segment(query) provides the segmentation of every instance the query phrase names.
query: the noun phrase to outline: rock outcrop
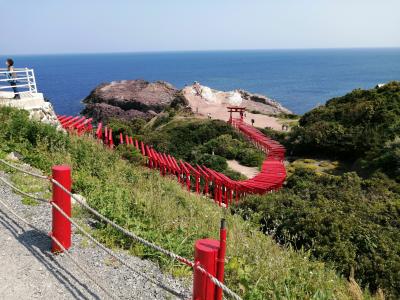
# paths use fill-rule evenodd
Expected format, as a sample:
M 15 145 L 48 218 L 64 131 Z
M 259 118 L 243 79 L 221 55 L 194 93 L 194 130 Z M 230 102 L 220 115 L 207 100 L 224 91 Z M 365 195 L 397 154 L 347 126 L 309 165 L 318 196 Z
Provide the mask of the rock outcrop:
M 219 117 L 219 115 L 207 110 L 213 108 L 226 112 L 226 106 L 246 106 L 248 112 L 254 112 L 259 114 L 272 115 L 283 113 L 291 113 L 291 111 L 285 108 L 278 102 L 265 96 L 248 92 L 243 90 L 227 91 L 219 91 L 196 83 L 181 90 L 177 89 L 169 83 L 161 81 L 149 82 L 142 80 L 123 80 L 104 83 L 95 88 L 83 101 L 86 105 L 82 114 L 88 117 L 92 117 L 95 121 L 106 121 L 113 117 L 125 120 L 131 120 L 135 118 L 149 119 L 160 113 L 167 107 L 183 107 L 192 112 L 205 115 L 210 114 L 224 120 L 226 119 L 225 113 Z
M 31 119 L 55 126 L 60 130 L 63 130 L 54 110 L 52 104 L 44 99 L 43 94 L 39 93 L 35 93 L 28 96 L 22 95 L 21 99 L 12 99 L 13 93 L 2 92 L 4 93 L 0 93 L 0 106 L 7 106 L 14 107 L 19 109 L 23 109 L 29 112 L 29 117 Z
M 160 81 L 154 82 L 149 82 L 142 80 L 124 80 L 120 81 L 114 81 L 110 83 L 102 84 L 95 88 L 83 102 L 87 105 L 81 114 L 92 117 L 97 121 L 109 119 L 111 117 L 115 117 L 128 120 L 136 117 L 145 118 L 150 118 L 162 111 L 172 103 L 177 96 L 178 90 L 169 83 Z
M 212 89 L 209 87 L 201 85 L 197 83 L 192 86 L 188 86 L 183 89 L 183 93 L 191 106 L 193 111 L 197 110 L 197 108 L 204 106 L 220 106 L 224 107 L 229 106 L 245 106 L 249 112 L 253 111 L 259 113 L 270 115 L 276 115 L 281 113 L 288 114 L 292 113 L 290 110 L 282 106 L 279 102 L 260 94 L 254 94 L 244 90 L 224 91 L 220 91 Z
M 52 105 L 50 102 L 43 102 L 43 104 L 37 107 L 32 108 L 28 109 L 30 116 L 31 119 L 55 126 L 59 129 L 62 130 L 62 129 L 57 117 Z

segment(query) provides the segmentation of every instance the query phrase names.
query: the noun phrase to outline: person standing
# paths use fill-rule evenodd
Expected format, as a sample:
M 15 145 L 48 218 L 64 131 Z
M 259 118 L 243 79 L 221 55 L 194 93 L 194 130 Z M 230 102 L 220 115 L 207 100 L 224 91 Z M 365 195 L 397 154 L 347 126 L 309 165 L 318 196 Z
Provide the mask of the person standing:
M 17 82 L 15 78 L 17 77 L 16 73 L 14 71 L 14 63 L 13 59 L 9 58 L 6 61 L 7 68 L 8 72 L 7 75 L 8 81 L 10 84 L 14 92 L 14 95 L 13 99 L 20 99 L 20 96 L 17 87 Z

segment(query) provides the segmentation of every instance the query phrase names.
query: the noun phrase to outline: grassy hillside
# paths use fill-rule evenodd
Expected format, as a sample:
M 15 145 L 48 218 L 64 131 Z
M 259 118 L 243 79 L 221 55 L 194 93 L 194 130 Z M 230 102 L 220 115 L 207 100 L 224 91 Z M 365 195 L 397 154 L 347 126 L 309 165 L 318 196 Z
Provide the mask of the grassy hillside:
M 87 198 L 90 205 L 121 225 L 162 246 L 186 257 L 192 258 L 194 241 L 206 237 L 218 237 L 218 224 L 221 217 L 226 216 L 228 229 L 228 241 L 226 275 L 226 283 L 246 299 L 348 299 L 360 297 L 353 285 L 349 287 L 348 283 L 323 263 L 310 260 L 308 252 L 296 252 L 288 248 L 277 245 L 275 241 L 258 230 L 258 226 L 244 220 L 240 217 L 218 207 L 207 199 L 188 193 L 172 179 L 160 177 L 158 173 L 122 159 L 119 153 L 108 150 L 89 138 L 68 137 L 49 126 L 29 121 L 26 112 L 7 108 L 0 108 L 0 153 L 2 157 L 10 151 L 19 151 L 23 156 L 24 161 L 48 173 L 53 164 L 67 163 L 73 167 L 73 192 L 81 194 Z M 100 223 L 92 230 L 103 242 L 111 246 L 128 249 L 133 254 L 158 261 L 162 267 L 176 275 L 189 276 L 191 271 L 157 253 L 134 242 L 109 227 Z M 133 152 L 131 161 L 140 161 L 140 157 Z

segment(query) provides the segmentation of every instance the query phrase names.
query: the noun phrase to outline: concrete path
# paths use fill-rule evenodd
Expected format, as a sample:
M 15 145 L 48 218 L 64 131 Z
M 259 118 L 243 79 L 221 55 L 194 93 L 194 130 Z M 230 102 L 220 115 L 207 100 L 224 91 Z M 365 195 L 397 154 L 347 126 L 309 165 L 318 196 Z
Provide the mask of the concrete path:
M 50 238 L 45 234 L 31 229 L 15 217 L 0 203 L 0 299 L 106 299 L 110 298 L 80 271 L 65 254 L 55 256 L 49 252 L 50 246 Z M 162 273 L 154 263 L 131 256 L 124 253 L 117 253 L 138 269 L 136 274 L 121 265 L 114 259 L 96 247 L 92 245 L 80 235 L 75 233 L 73 239 L 73 246 L 71 253 L 99 283 L 103 286 L 117 299 L 163 299 L 190 298 L 190 293 L 187 285 Z M 4 202 L 24 218 L 46 232 L 50 232 L 51 216 L 51 211 L 48 204 L 42 204 L 35 206 L 28 206 L 21 203 L 21 197 L 15 194 L 6 186 L 0 183 L 0 200 Z M 154 277 L 160 282 L 176 290 L 182 296 L 178 297 L 172 295 L 139 274 L 144 273 L 148 276 Z M 4 174 L 0 172 L 0 176 L 4 177 Z

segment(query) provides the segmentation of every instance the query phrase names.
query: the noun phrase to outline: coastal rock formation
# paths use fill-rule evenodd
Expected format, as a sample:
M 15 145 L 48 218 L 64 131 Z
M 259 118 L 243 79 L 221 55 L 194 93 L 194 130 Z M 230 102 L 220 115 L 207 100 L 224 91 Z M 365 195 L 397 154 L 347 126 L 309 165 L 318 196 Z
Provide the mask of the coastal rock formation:
M 123 80 L 119 81 L 114 81 L 110 83 L 101 84 L 92 91 L 89 96 L 84 99 L 86 106 L 82 113 L 87 116 L 91 116 L 97 121 L 109 119 L 111 117 L 116 117 L 124 119 L 130 119 L 138 117 L 147 119 L 162 111 L 171 104 L 177 95 L 178 90 L 169 83 L 161 81 L 153 82 L 149 82 L 142 80 Z
M 229 117 L 227 111 L 227 106 L 245 106 L 248 112 L 248 116 L 255 120 L 261 126 L 269 126 L 268 122 L 264 121 L 268 116 L 283 113 L 288 114 L 292 112 L 276 101 L 265 96 L 248 92 L 243 90 L 226 91 L 219 91 L 196 83 L 179 90 L 170 84 L 162 81 L 150 82 L 142 80 L 123 80 L 104 83 L 95 88 L 83 101 L 86 105 L 82 114 L 88 117 L 92 117 L 95 121 L 106 121 L 113 117 L 125 120 L 131 120 L 135 118 L 149 119 L 160 113 L 167 107 L 180 107 L 192 112 L 201 117 L 210 117 L 227 121 Z M 278 128 L 282 125 L 276 124 L 271 127 Z
M 260 94 L 254 94 L 244 90 L 239 90 L 236 92 L 238 92 L 243 100 L 243 105 L 246 106 L 253 106 L 256 108 L 260 108 L 262 112 L 263 111 L 267 110 L 270 114 L 277 114 L 281 113 L 288 114 L 292 114 L 292 112 L 288 109 L 284 107 L 277 101 Z M 257 106 L 256 102 L 257 103 L 266 104 L 264 105 L 268 106 L 268 109 L 262 106 Z
M 224 91 L 213 90 L 212 88 L 195 83 L 194 85 L 185 87 L 182 92 L 188 100 L 190 106 L 196 110 L 198 106 L 210 106 L 217 105 L 225 107 L 228 106 L 245 106 L 248 111 L 255 111 L 263 114 L 274 115 L 282 113 L 287 114 L 293 113 L 276 101 L 263 95 L 258 94 L 254 94 L 244 90 Z

